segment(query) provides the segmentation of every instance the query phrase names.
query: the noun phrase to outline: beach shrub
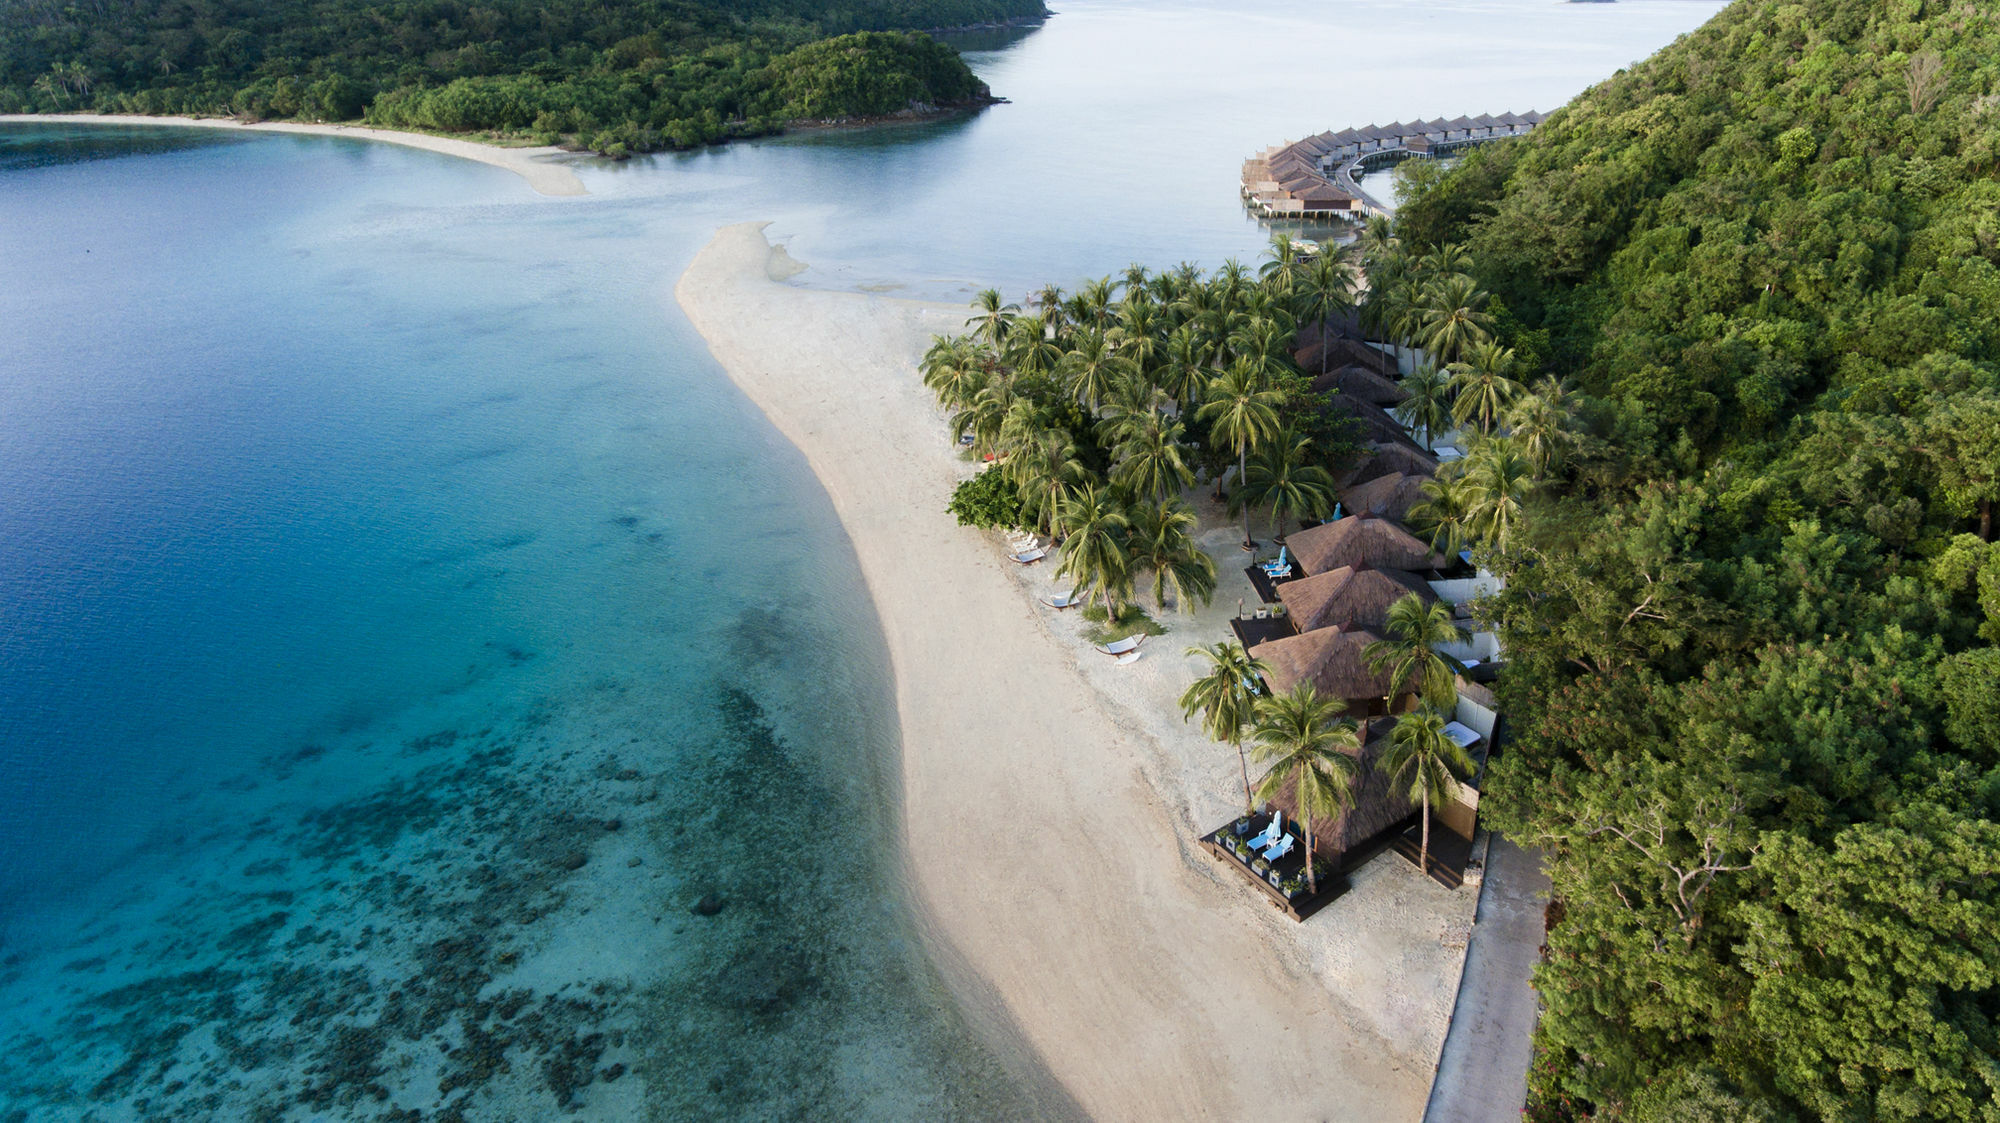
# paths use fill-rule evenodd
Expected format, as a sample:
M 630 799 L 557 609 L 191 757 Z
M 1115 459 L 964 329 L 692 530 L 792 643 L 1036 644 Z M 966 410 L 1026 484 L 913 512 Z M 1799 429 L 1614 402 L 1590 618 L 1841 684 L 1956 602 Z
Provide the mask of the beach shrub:
M 1017 488 L 1003 472 L 989 468 L 956 487 L 946 510 L 956 518 L 959 525 L 988 529 L 1003 529 L 1019 526 L 1022 513 L 1022 502 Z

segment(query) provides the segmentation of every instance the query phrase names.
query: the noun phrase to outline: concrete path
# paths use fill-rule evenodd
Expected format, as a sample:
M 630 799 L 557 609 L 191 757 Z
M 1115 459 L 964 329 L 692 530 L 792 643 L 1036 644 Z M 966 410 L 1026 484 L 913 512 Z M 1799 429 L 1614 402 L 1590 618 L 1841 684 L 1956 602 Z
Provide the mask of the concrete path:
M 1424 1118 L 1425 1123 L 1517 1123 L 1526 1097 L 1532 1035 L 1540 1009 L 1529 979 L 1544 937 L 1543 910 L 1551 886 L 1536 851 L 1524 851 L 1496 833 L 1491 838 L 1475 925 L 1468 943 L 1467 958 L 1455 1008 Z

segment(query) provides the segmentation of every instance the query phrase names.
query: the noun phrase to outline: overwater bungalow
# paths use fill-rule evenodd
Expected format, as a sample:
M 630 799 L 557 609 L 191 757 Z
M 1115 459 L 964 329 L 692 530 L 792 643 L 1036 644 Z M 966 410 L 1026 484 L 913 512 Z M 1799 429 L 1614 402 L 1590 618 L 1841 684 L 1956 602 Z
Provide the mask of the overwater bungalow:
M 1364 514 L 1344 518 L 1293 533 L 1286 540 L 1294 563 L 1311 576 L 1346 567 L 1365 567 L 1402 570 L 1419 573 L 1444 569 L 1449 564 L 1446 558 L 1393 520 Z

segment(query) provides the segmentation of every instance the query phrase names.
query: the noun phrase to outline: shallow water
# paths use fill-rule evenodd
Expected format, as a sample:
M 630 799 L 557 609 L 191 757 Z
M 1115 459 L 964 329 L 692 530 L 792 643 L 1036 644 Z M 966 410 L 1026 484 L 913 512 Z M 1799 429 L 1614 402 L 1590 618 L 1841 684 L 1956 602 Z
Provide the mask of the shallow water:
M 728 385 L 670 302 L 673 278 L 720 223 L 768 217 L 819 286 L 887 285 L 939 297 L 1110 273 L 1127 263 L 1254 258 L 1265 236 L 1234 195 L 1241 157 L 1275 140 L 1378 119 L 1546 107 L 1713 13 L 1715 3 L 1487 3 L 1345 4 L 1302 17 L 1276 5 L 1073 3 L 1047 26 L 969 56 L 1010 104 L 971 118 L 863 132 L 831 132 L 582 169 L 591 197 L 540 200 L 506 172 L 410 150 L 336 139 L 85 128 L 0 129 L 0 656 L 0 1118 L 390 1117 L 401 1109 L 474 1117 L 1000 1118 L 1064 1110 L 967 1032 L 922 956 L 898 893 L 893 720 L 884 652 L 844 535 L 799 458 Z

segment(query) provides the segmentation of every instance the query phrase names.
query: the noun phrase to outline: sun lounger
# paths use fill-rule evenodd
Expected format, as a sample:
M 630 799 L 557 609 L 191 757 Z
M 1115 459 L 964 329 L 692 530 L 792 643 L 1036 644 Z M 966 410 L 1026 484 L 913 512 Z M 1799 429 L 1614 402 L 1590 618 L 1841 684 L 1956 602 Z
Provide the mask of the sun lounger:
M 1287 559 L 1288 547 L 1281 547 L 1280 553 L 1274 561 L 1263 563 L 1260 567 L 1266 575 L 1273 577 L 1288 576 L 1291 572 L 1291 566 Z
M 1114 656 L 1122 655 L 1135 650 L 1141 644 L 1144 635 L 1137 635 L 1102 645 L 1097 645 L 1095 649 L 1101 653 Z
M 1275 861 L 1285 856 L 1294 846 L 1294 837 L 1286 833 L 1274 844 L 1263 851 L 1263 855 L 1267 861 Z
M 1281 822 L 1278 817 L 1274 817 L 1263 832 L 1247 840 L 1250 847 L 1260 851 L 1276 842 L 1279 838 L 1284 837 Z
M 1038 548 L 1033 550 L 1008 555 L 1009 559 L 1017 563 L 1025 565 L 1036 563 L 1047 556 L 1047 549 Z
M 1053 608 L 1059 609 L 1067 609 L 1081 604 L 1084 598 L 1072 592 L 1070 593 L 1044 594 L 1040 598 L 1043 603 Z
M 1139 661 L 1143 656 L 1143 652 L 1137 650 L 1133 650 L 1116 658 L 1116 662 L 1121 665 L 1127 665 Z

